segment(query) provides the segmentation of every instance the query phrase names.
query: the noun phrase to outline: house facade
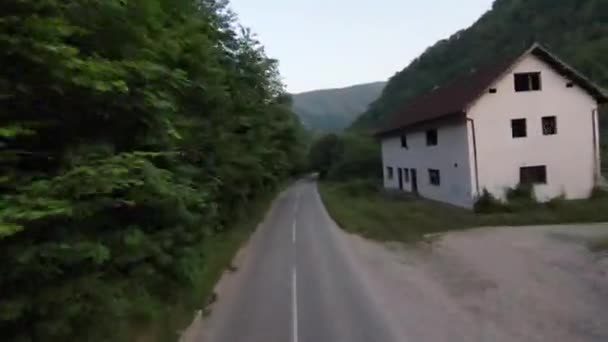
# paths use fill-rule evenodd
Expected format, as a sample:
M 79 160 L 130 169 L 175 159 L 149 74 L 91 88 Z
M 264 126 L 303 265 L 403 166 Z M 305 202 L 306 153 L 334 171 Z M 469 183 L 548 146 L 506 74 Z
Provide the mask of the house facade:
M 572 199 L 588 198 L 600 175 L 598 106 L 608 100 L 601 89 L 539 45 L 536 44 L 522 55 L 502 64 L 481 69 L 415 100 L 377 133 L 382 145 L 385 188 L 413 192 L 427 198 L 467 208 L 471 208 L 485 189 L 499 199 L 505 199 L 507 190 L 521 183 L 532 185 L 536 198 L 542 202 L 560 196 Z

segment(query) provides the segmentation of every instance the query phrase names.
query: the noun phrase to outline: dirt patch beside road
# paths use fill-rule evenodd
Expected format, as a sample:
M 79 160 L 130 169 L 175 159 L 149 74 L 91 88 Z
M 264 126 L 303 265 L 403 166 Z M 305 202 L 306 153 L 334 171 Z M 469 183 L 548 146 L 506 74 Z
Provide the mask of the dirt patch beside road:
M 608 237 L 608 225 L 556 226 L 480 229 L 445 234 L 415 247 L 396 243 L 376 243 L 351 235 L 344 235 L 352 249 L 353 255 L 382 307 L 388 311 L 392 326 L 400 326 L 403 341 L 425 342 L 524 341 L 548 341 L 592 342 L 608 341 L 608 256 L 589 252 L 589 242 Z

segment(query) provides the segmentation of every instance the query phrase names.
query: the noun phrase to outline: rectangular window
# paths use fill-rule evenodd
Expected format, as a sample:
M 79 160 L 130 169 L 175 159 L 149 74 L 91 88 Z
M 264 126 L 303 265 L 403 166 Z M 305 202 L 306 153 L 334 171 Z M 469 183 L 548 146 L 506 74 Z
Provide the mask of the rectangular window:
M 552 116 L 548 117 L 543 117 L 542 119 L 542 123 L 543 135 L 553 135 L 557 134 L 557 127 L 556 118 L 555 116 Z
M 541 72 L 534 72 L 532 73 L 518 73 L 514 74 L 514 83 L 516 92 L 535 91 L 541 91 Z
M 407 137 L 405 134 L 403 135 L 401 135 L 401 144 L 402 148 L 408 149 L 406 148 L 408 148 Z
M 437 130 L 428 130 L 426 133 L 426 138 L 427 146 L 434 146 L 438 145 L 438 135 Z
M 410 173 L 408 168 L 407 168 L 405 169 L 404 170 L 405 175 L 404 179 L 405 177 L 405 182 L 408 183 L 409 183 L 410 179 Z
M 524 167 L 520 168 L 520 183 L 525 185 L 542 184 L 547 184 L 547 177 L 546 166 L 533 166 L 531 167 Z
M 512 137 L 515 138 L 522 138 L 527 136 L 527 130 L 526 119 L 513 119 L 512 121 L 511 119 Z
M 498 93 L 497 92 L 497 89 L 495 88 L 490 88 L 489 91 L 489 93 L 494 94 Z
M 387 167 L 387 179 L 391 180 L 394 179 L 394 171 L 393 167 Z
M 429 174 L 429 181 L 431 185 L 439 186 L 441 182 L 440 179 L 440 171 L 435 169 L 430 169 L 428 170 Z

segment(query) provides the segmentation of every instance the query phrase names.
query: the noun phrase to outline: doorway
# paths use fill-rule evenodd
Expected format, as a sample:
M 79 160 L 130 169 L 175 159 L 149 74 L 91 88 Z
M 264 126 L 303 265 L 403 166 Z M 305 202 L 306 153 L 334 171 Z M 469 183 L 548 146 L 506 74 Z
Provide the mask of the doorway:
M 402 168 L 398 168 L 398 172 L 399 188 L 402 192 L 404 189 L 404 169 Z
M 412 192 L 417 195 L 418 195 L 418 191 L 417 174 L 417 170 L 415 169 L 411 169 L 410 172 L 411 179 L 412 185 L 411 183 L 412 188 Z

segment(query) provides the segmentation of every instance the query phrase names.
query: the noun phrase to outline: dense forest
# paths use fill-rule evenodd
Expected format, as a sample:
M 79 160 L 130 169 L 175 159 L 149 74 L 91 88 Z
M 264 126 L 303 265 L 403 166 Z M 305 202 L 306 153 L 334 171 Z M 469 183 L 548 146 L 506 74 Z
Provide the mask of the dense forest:
M 536 41 L 541 43 L 563 59 L 602 86 L 608 86 L 608 18 L 608 0 L 496 0 L 491 9 L 469 28 L 458 32 L 447 39 L 438 42 L 427 50 L 407 67 L 392 77 L 378 100 L 374 102 L 368 111 L 355 122 L 354 128 L 366 130 L 373 129 L 383 120 L 394 114 L 410 100 L 475 68 L 486 65 L 501 62 L 523 51 Z
M 370 104 L 378 98 L 382 90 L 386 84 L 385 82 L 374 82 L 376 83 L 361 84 L 345 88 L 319 90 L 296 94 L 293 94 L 293 109 L 299 117 L 306 128 L 313 131 L 324 132 L 336 132 L 341 131 L 348 127 L 363 113 L 367 110 Z
M 217 251 L 200 248 L 207 238 L 225 233 L 231 222 L 258 196 L 272 192 L 302 162 L 302 130 L 281 83 L 275 61 L 267 57 L 251 32 L 241 28 L 223 0 L 4 0 L 0 9 L 0 156 L 0 332 L 2 341 L 115 341 L 134 319 L 145 322 L 150 311 L 170 304 L 178 292 L 187 290 L 200 273 L 204 260 Z

